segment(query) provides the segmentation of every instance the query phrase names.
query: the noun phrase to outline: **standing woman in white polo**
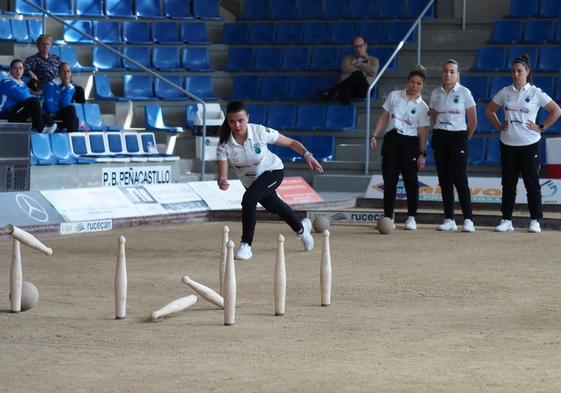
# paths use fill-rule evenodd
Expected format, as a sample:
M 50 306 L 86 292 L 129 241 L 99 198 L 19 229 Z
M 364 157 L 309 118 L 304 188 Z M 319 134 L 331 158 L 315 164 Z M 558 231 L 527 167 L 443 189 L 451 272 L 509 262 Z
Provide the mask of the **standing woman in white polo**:
M 559 106 L 544 92 L 539 88 L 531 84 L 531 76 L 528 55 L 522 55 L 513 61 L 511 74 L 514 84 L 505 87 L 496 94 L 486 108 L 486 114 L 494 126 L 500 133 L 501 168 L 502 182 L 502 199 L 501 204 L 502 220 L 496 228 L 498 232 L 514 231 L 511 219 L 515 202 L 518 179 L 521 173 L 526 188 L 528 204 L 530 215 L 529 232 L 538 233 L 542 231 L 538 220 L 543 217 L 541 190 L 539 179 L 540 157 L 540 145 L 541 133 L 554 124 L 561 114 Z M 542 124 L 535 124 L 537 113 L 542 106 L 550 113 Z M 504 107 L 505 121 L 502 125 L 496 114 L 499 107 Z
M 227 105 L 226 118 L 220 130 L 220 138 L 217 150 L 218 176 L 217 182 L 220 190 L 227 190 L 229 186 L 228 179 L 228 163 L 230 163 L 246 189 L 242 201 L 242 236 L 240 246 L 235 255 L 236 259 L 246 260 L 252 258 L 252 245 L 256 222 L 256 207 L 259 202 L 266 210 L 279 216 L 293 229 L 303 243 L 306 251 L 312 251 L 314 243 L 311 233 L 311 221 L 306 218 L 300 221 L 291 207 L 278 197 L 276 190 L 282 182 L 284 175 L 283 163 L 278 156 L 269 151 L 267 144 L 273 144 L 289 147 L 304 157 L 310 169 L 319 172 L 323 172 L 323 168 L 313 156 L 300 142 L 284 136 L 274 129 L 261 125 L 248 123 L 249 116 L 242 101 L 233 101 Z
M 467 175 L 467 169 L 469 153 L 469 142 L 477 125 L 476 104 L 470 91 L 459 83 L 460 75 L 458 61 L 450 59 L 443 63 L 441 73 L 442 85 L 432 91 L 429 104 L 431 111 L 431 118 L 433 125 L 432 144 L 439 183 L 441 189 L 445 220 L 436 228 L 441 231 L 453 231 L 457 230 L 454 214 L 454 185 L 456 189 L 464 218 L 463 232 L 475 232 L 475 227 L 473 221 L 471 198 Z
M 397 183 L 401 172 L 407 195 L 408 216 L 404 228 L 408 230 L 413 230 L 417 229 L 415 218 L 417 211 L 419 193 L 417 172 L 425 166 L 427 128 L 430 124 L 428 107 L 421 97 L 421 92 L 424 85 L 425 73 L 420 65 L 418 69 L 410 72 L 406 89 L 393 91 L 388 96 L 383 105 L 383 111 L 376 122 L 370 142 L 370 146 L 373 151 L 377 145 L 376 138 L 384 131 L 384 136 L 381 150 L 382 160 L 382 171 L 384 183 L 384 216 L 393 219 Z

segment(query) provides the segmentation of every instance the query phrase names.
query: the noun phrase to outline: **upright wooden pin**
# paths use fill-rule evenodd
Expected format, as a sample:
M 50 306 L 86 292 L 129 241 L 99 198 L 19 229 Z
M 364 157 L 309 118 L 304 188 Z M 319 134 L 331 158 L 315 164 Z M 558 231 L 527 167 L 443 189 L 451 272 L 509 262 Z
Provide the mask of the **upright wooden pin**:
M 283 235 L 279 233 L 277 241 L 277 256 L 275 265 L 274 284 L 275 310 L 275 316 L 280 316 L 284 315 L 285 311 L 286 283 L 286 272 L 284 250 L 284 245 L 285 239 Z
M 222 309 L 224 308 L 224 301 L 222 297 L 216 292 L 210 288 L 204 285 L 199 283 L 187 276 L 182 276 L 182 282 L 190 287 L 194 291 L 206 300 Z
M 323 243 L 321 263 L 320 274 L 321 298 L 321 306 L 329 306 L 331 303 L 331 295 L 332 273 L 329 240 L 330 233 L 327 229 L 323 231 Z
M 188 295 L 188 296 L 177 299 L 174 300 L 163 307 L 151 313 L 151 320 L 154 321 L 158 320 L 158 319 L 171 314 L 179 312 L 187 308 L 196 303 L 198 299 L 196 295 Z
M 53 253 L 52 249 L 48 247 L 31 234 L 11 224 L 9 224 L 4 227 L 4 231 L 23 244 L 35 249 L 49 256 Z
M 17 239 L 13 239 L 13 249 L 10 273 L 10 293 L 11 311 L 14 313 L 19 313 L 21 310 L 22 290 L 23 280 L 22 271 L 21 256 L 20 243 Z
M 118 239 L 118 254 L 115 277 L 115 309 L 116 319 L 125 319 L 126 315 L 127 286 L 127 274 L 126 265 L 125 248 L 126 238 L 121 235 Z
M 230 240 L 227 244 L 227 256 L 224 280 L 224 326 L 231 326 L 235 325 L 236 292 L 237 292 L 236 283 L 236 279 L 234 261 L 234 242 Z
M 224 226 L 222 230 L 222 242 L 221 255 L 219 263 L 219 269 L 220 291 L 220 295 L 223 296 L 223 291 L 224 277 L 227 255 L 227 243 L 229 239 L 229 226 Z

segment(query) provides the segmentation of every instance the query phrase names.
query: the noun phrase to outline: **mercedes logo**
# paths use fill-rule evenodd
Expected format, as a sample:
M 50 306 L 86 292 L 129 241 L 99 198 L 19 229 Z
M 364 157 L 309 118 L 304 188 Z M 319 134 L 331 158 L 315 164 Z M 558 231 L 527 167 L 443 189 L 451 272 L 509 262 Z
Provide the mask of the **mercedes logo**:
M 30 217 L 36 221 L 43 222 L 47 222 L 49 218 L 47 212 L 43 206 L 31 197 L 25 194 L 16 194 L 16 202 L 20 209 Z

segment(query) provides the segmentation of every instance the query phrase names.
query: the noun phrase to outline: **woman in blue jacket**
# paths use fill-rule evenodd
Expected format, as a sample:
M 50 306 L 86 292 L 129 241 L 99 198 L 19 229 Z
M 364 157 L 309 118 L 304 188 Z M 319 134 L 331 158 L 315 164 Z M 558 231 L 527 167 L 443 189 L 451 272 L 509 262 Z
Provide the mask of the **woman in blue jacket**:
M 48 82 L 44 89 L 43 94 L 44 109 L 51 117 L 62 122 L 63 129 L 69 132 L 77 131 L 79 127 L 79 121 L 77 117 L 75 108 L 72 104 L 73 97 L 76 91 L 75 87 L 71 82 L 72 74 L 70 66 L 65 63 L 61 63 L 58 69 L 59 77 Z

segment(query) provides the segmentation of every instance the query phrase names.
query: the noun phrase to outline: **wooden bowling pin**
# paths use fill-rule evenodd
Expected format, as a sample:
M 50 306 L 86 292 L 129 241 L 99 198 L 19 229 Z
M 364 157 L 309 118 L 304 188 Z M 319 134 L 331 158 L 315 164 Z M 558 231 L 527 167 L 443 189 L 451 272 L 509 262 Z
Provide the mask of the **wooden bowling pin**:
M 234 259 L 234 242 L 230 240 L 227 244 L 227 256 L 224 280 L 224 326 L 231 326 L 235 325 L 236 292 L 237 292 Z
M 118 240 L 118 254 L 115 277 L 115 307 L 116 319 L 125 319 L 126 315 L 127 285 L 127 275 L 126 266 L 125 247 L 126 239 L 124 236 L 120 236 Z
M 13 241 L 13 249 L 10 273 L 10 293 L 11 311 L 14 313 L 19 313 L 21 310 L 22 288 L 23 281 L 22 270 L 21 257 L 20 242 L 14 238 Z
M 35 249 L 49 256 L 53 253 L 52 249 L 48 247 L 31 234 L 11 224 L 5 225 L 4 231 L 23 244 L 27 246 Z
M 226 263 L 227 255 L 227 243 L 229 239 L 229 227 L 224 225 L 222 232 L 222 244 L 221 255 L 219 263 L 219 269 L 220 291 L 220 295 L 223 296 L 223 291 L 224 275 Z
M 224 301 L 222 297 L 217 293 L 213 290 L 191 279 L 187 276 L 182 276 L 182 282 L 190 287 L 194 291 L 203 298 L 211 303 L 215 304 L 217 306 L 222 309 L 224 308 Z
M 151 320 L 154 321 L 158 320 L 158 319 L 171 314 L 179 312 L 187 308 L 196 303 L 198 299 L 196 295 L 190 295 L 174 300 L 168 304 L 161 308 L 151 313 Z
M 331 295 L 332 273 L 329 240 L 330 233 L 327 229 L 323 231 L 323 245 L 321 262 L 320 275 L 321 299 L 321 306 L 329 306 L 331 303 Z
M 284 315 L 285 311 L 286 283 L 286 270 L 285 266 L 284 245 L 285 239 L 283 235 L 279 233 L 277 241 L 278 242 L 277 249 L 277 256 L 275 265 L 274 284 L 275 310 L 275 316 L 280 316 Z

